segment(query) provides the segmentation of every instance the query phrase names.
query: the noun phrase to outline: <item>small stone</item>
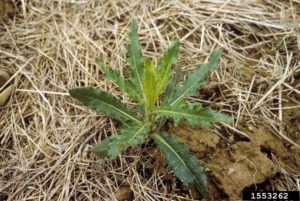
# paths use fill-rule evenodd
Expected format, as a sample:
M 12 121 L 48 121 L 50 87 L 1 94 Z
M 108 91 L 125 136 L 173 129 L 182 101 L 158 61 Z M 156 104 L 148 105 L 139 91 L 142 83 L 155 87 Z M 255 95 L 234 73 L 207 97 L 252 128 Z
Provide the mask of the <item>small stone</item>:
M 229 140 L 231 143 L 234 142 L 234 136 L 232 134 L 230 137 L 229 135 Z
M 255 130 L 254 129 L 253 126 L 248 126 L 248 130 L 251 131 Z
M 133 195 L 134 197 L 132 190 L 131 191 L 130 187 L 126 186 L 124 187 L 122 187 L 118 189 L 115 195 L 116 199 L 119 201 L 126 201 L 133 200 Z

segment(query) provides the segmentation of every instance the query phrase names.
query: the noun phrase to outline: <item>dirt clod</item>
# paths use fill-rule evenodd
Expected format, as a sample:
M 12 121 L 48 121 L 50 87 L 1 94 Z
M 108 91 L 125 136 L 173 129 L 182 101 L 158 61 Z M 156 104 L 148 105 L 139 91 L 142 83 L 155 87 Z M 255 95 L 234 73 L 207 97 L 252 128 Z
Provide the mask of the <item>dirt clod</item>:
M 230 147 L 230 150 L 220 150 L 215 153 L 212 160 L 210 164 L 214 166 L 220 168 L 212 170 L 212 176 L 215 177 L 216 185 L 221 189 L 231 198 L 240 198 L 240 194 L 244 188 L 253 184 L 260 183 L 274 176 L 277 171 L 276 167 L 270 159 L 268 159 L 266 155 L 262 153 L 259 146 L 253 146 L 253 143 L 245 142 L 238 142 Z
M 210 192 L 214 199 L 219 199 L 224 198 L 224 194 L 230 199 L 241 199 L 241 193 L 245 188 L 259 184 L 274 178 L 279 169 L 277 165 L 273 162 L 272 157 L 276 157 L 285 168 L 293 168 L 288 170 L 294 172 L 298 165 L 299 155 L 294 153 L 298 151 L 291 152 L 289 147 L 285 145 L 285 142 L 275 135 L 265 126 L 260 126 L 256 127 L 252 125 L 248 125 L 241 129 L 250 136 L 250 141 L 233 141 L 231 145 L 226 149 L 219 145 L 225 142 L 220 141 L 220 137 L 207 128 L 200 128 L 194 129 L 186 125 L 179 125 L 181 126 L 171 128 L 170 131 L 178 137 L 182 142 L 187 144 L 192 152 L 193 152 L 202 160 L 208 161 L 208 167 L 211 169 L 209 187 Z M 204 157 L 210 155 L 211 160 Z M 288 167 L 284 165 L 289 164 Z
M 212 151 L 212 150 L 216 148 L 217 144 L 219 143 L 220 137 L 213 132 L 213 131 L 208 128 L 205 127 L 193 128 L 186 125 L 180 125 L 177 127 L 172 127 L 169 132 L 174 134 L 178 137 L 180 141 L 189 146 L 190 150 L 196 154 L 198 158 L 202 158 Z

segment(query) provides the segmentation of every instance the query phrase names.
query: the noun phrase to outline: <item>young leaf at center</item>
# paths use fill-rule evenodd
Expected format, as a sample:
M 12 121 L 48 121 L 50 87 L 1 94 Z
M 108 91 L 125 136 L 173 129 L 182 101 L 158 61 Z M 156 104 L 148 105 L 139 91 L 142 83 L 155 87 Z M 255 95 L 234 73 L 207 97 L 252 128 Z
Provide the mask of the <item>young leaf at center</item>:
M 145 106 L 147 107 L 146 110 L 150 112 L 154 106 L 158 98 L 157 85 L 157 77 L 156 70 L 152 64 L 150 59 L 147 59 L 145 62 L 144 74 L 143 83 L 143 88 L 145 93 L 146 101 L 145 99 L 146 103 Z
M 164 57 L 159 61 L 159 64 L 157 69 L 158 73 L 159 81 L 157 88 L 158 94 L 160 95 L 164 92 L 167 85 L 169 81 L 171 74 L 171 67 L 177 62 L 178 58 L 179 47 L 180 45 L 178 38 L 174 43 L 172 43 L 168 50 L 164 53 Z

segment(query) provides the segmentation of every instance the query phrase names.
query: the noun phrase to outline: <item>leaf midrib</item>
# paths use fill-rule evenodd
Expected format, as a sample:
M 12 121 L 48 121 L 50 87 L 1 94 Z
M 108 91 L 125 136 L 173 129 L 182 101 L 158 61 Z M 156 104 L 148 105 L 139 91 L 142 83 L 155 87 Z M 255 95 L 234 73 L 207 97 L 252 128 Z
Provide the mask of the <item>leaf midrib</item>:
M 118 111 L 131 119 L 138 123 L 142 123 L 140 121 L 127 113 L 123 111 L 111 104 L 109 104 L 106 102 L 100 100 L 91 96 L 87 96 L 90 98 L 94 100 L 102 103 L 109 106 L 114 109 Z
M 131 55 L 133 60 L 134 70 L 136 73 L 138 80 L 138 81 L 142 94 L 144 100 L 142 101 L 146 101 L 146 98 L 142 83 L 141 79 L 137 65 L 136 58 L 134 54 L 132 54 L 136 51 L 134 51 L 134 47 L 132 45 L 133 41 L 132 40 L 130 45 L 131 51 Z M 133 35 L 132 38 L 134 38 Z M 134 34 L 136 33 L 131 33 Z
M 170 104 L 171 106 L 178 102 L 180 99 L 181 101 L 181 98 L 185 97 L 187 93 L 191 90 L 192 86 L 193 88 L 195 84 L 196 85 L 199 81 L 200 79 L 201 81 L 201 78 L 199 79 L 192 84 L 187 90 L 178 97 Z
M 180 112 L 169 110 L 164 110 L 160 109 L 158 110 L 154 110 L 153 113 L 161 113 L 176 114 L 180 114 L 184 116 L 188 116 L 200 118 L 205 119 L 212 119 L 214 118 L 210 118 L 198 115 L 194 115 L 192 114 Z
M 134 69 L 135 71 L 137 76 L 139 85 L 143 95 L 144 100 L 146 100 L 145 94 L 141 79 L 139 72 L 137 68 L 137 64 L 136 63 L 135 58 L 133 55 Z
M 189 169 L 185 162 L 181 159 L 180 155 L 178 155 L 176 151 L 165 141 L 165 139 L 160 136 L 161 135 L 155 134 L 155 137 L 160 141 L 172 151 L 177 157 L 186 168 Z
M 141 125 L 143 126 L 139 128 L 129 139 L 130 142 L 132 138 L 136 138 L 134 137 L 136 136 L 142 131 L 143 131 L 146 126 L 150 124 L 148 123 L 143 124 L 145 125 Z
M 193 183 L 194 182 L 198 183 L 198 185 L 203 186 L 200 184 L 199 183 L 197 179 L 194 175 L 194 173 L 190 168 L 185 162 L 183 159 L 181 159 L 180 155 L 177 154 L 176 150 L 175 150 L 167 143 L 165 139 L 158 134 L 155 134 L 154 137 L 160 141 L 166 146 L 179 158 L 182 163 L 190 172 L 193 179 Z

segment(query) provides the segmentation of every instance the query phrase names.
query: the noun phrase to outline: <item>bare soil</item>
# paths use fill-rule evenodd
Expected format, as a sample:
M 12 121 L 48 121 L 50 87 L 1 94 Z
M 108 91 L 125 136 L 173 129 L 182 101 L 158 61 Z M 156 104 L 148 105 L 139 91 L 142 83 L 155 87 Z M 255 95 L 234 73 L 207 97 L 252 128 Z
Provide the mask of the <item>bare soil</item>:
M 189 146 L 191 151 L 195 153 L 202 162 L 203 160 L 203 165 L 209 168 L 209 175 L 208 179 L 210 192 L 214 200 L 225 199 L 241 199 L 241 194 L 243 190 L 257 190 L 257 185 L 264 183 L 264 186 L 260 186 L 260 189 L 269 190 L 283 190 L 280 186 L 274 184 L 280 183 L 282 171 L 278 166 L 283 166 L 290 174 L 299 175 L 300 159 L 300 149 L 292 146 L 281 139 L 277 136 L 270 132 L 270 129 L 263 125 L 246 125 L 240 129 L 249 135 L 250 139 L 246 140 L 235 140 L 231 142 L 224 140 L 211 130 L 207 128 L 200 128 L 194 129 L 184 124 L 170 129 L 170 133 L 173 133 L 180 138 L 181 141 Z M 299 143 L 299 135 L 300 123 L 299 110 L 285 110 L 284 117 L 288 135 L 295 139 L 295 142 Z

